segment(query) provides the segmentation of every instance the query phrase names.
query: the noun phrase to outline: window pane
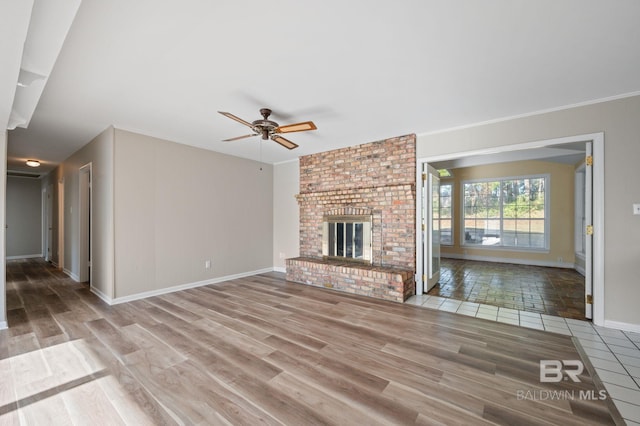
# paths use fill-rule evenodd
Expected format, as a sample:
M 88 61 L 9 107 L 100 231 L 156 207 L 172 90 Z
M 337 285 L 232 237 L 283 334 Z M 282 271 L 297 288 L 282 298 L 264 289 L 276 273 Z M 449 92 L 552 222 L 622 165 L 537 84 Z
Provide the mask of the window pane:
M 463 244 L 472 245 L 476 244 L 486 246 L 504 246 L 538 248 L 546 248 L 545 225 L 545 191 L 546 179 L 542 177 L 521 177 L 501 180 L 463 183 L 464 194 L 463 201 Z M 441 217 L 452 214 L 450 210 L 441 208 Z
M 545 241 L 545 229 L 544 219 L 532 219 L 530 222 L 530 227 L 531 231 L 530 238 L 530 243 L 531 247 L 539 248 L 543 248 L 546 246 Z
M 344 234 L 345 224 L 343 223 L 336 223 L 336 241 L 337 245 L 336 250 L 336 256 L 344 256 Z
M 346 240 L 345 249 L 346 249 L 345 253 L 345 257 L 353 257 L 353 236 L 354 228 L 353 223 L 346 223 L 346 233 L 345 231 Z
M 363 239 L 364 231 L 363 233 L 364 223 L 355 223 L 355 238 L 354 243 L 355 249 L 354 258 L 363 258 Z
M 335 242 L 336 224 L 330 222 L 328 225 L 329 229 L 328 240 L 328 255 L 331 256 L 335 256 Z
M 448 183 L 440 183 L 439 200 L 439 212 L 440 244 L 445 245 L 452 245 L 453 241 L 452 240 L 452 197 L 453 185 Z
M 530 220 L 517 220 L 516 225 L 516 246 L 521 247 L 526 247 L 530 246 Z

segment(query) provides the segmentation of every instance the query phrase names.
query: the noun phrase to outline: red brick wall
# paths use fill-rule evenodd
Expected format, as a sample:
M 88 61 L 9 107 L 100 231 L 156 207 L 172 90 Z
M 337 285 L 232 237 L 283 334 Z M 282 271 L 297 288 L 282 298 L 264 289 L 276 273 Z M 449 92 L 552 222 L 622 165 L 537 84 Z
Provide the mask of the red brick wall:
M 300 256 L 312 258 L 322 258 L 322 216 L 343 209 L 349 210 L 362 209 L 373 213 L 373 264 L 377 266 L 398 267 L 415 271 L 415 184 L 416 178 L 415 135 L 408 135 L 357 146 L 300 157 L 300 193 L 297 197 L 300 207 Z
M 328 261 L 299 257 L 286 260 L 287 268 L 287 280 L 325 288 L 397 302 L 401 303 L 415 293 L 414 271 L 385 267 L 378 267 L 367 265 L 354 265 L 346 262 Z

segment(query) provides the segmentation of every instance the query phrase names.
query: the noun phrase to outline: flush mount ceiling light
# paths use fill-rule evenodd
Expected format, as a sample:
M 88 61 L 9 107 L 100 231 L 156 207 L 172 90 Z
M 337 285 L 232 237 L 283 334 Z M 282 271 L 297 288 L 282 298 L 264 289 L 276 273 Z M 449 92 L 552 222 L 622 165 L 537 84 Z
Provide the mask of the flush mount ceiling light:
M 27 160 L 26 163 L 27 166 L 32 167 L 38 167 L 42 164 L 37 160 Z

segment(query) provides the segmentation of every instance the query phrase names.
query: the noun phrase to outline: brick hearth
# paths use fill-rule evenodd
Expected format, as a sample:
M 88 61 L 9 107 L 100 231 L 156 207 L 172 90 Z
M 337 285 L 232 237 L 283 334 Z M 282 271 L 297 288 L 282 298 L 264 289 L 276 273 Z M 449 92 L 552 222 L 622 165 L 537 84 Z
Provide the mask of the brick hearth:
M 300 158 L 300 192 L 297 196 L 300 208 L 300 258 L 287 259 L 287 280 L 389 300 L 403 301 L 415 292 L 415 135 L 408 135 L 362 145 L 306 156 Z M 323 215 L 371 214 L 373 218 L 372 265 L 356 264 L 342 261 L 324 260 L 322 254 L 322 221 Z

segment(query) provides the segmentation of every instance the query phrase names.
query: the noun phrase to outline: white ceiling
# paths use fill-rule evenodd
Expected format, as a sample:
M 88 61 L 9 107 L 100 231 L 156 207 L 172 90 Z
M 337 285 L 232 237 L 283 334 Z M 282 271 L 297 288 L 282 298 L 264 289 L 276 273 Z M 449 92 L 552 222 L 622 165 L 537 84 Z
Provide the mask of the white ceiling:
M 510 150 L 481 155 L 468 156 L 435 162 L 429 164 L 437 169 L 454 169 L 484 165 L 530 160 L 552 162 L 569 165 L 576 165 L 585 158 L 586 152 L 586 142 L 573 142 L 571 143 L 518 150 Z
M 109 125 L 233 155 L 274 163 L 313 153 L 410 133 L 428 133 L 438 130 L 640 92 L 640 2 L 636 0 L 517 0 L 420 0 L 376 1 L 364 0 L 307 2 L 290 0 L 256 1 L 212 0 L 83 0 L 27 130 L 19 128 L 9 133 L 9 169 L 19 170 L 22 159 L 33 156 L 45 161 L 44 171 L 68 157 Z M 258 137 L 225 144 L 220 140 L 249 133 L 247 128 L 216 113 L 225 110 L 249 121 L 258 120 L 261 106 L 274 110 L 272 118 L 282 124 L 313 119 L 318 131 L 291 134 L 287 137 L 301 146 L 291 152 L 270 141 L 263 142 L 262 155 Z M 7 30 L 1 29 L 0 38 L 14 35 Z

